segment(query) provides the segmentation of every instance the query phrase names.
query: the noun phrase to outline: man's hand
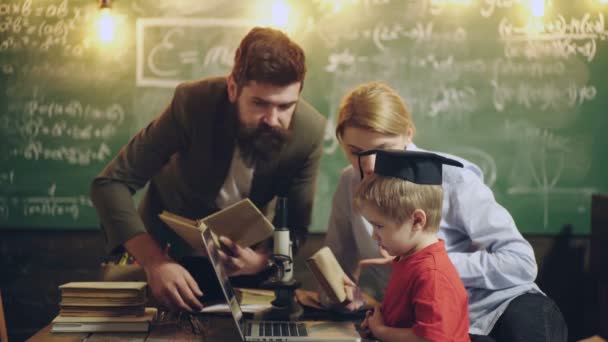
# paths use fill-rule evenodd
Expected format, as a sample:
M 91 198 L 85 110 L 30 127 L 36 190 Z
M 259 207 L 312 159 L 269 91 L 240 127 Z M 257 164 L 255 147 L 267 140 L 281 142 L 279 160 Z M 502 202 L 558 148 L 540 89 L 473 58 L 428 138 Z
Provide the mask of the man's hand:
M 169 255 L 168 245 L 162 250 L 155 240 L 147 233 L 143 233 L 137 235 L 126 242 L 125 246 L 143 268 L 146 273 L 147 280 L 153 296 L 162 304 L 172 309 L 179 309 L 189 311 L 200 311 L 203 306 L 196 297 L 201 297 L 203 294 L 195 280 L 191 276 L 188 271 L 174 261 Z
M 166 260 L 162 262 L 144 267 L 149 285 L 153 296 L 162 304 L 172 309 L 178 309 L 188 311 L 199 311 L 204 307 L 197 298 L 202 296 L 203 294 L 198 285 L 187 270 L 177 263 L 171 260 Z
M 249 247 L 243 248 L 228 238 L 223 236 L 219 238 L 221 242 L 229 251 L 229 255 L 220 249 L 219 254 L 221 261 L 225 266 L 229 276 L 247 275 L 259 273 L 267 267 L 268 257 L 269 257 L 266 253 L 255 251 Z

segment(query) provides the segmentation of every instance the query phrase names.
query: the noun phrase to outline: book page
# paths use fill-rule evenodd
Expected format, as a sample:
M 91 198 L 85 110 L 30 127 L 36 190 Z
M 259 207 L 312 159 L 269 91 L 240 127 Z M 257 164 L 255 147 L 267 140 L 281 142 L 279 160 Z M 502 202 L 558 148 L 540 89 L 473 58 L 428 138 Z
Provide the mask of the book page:
M 249 199 L 244 199 L 236 203 L 202 219 L 201 221 L 219 236 L 226 236 L 241 246 L 248 247 L 270 238 L 274 230 L 274 226 L 272 224 Z
M 274 230 L 272 223 L 261 213 L 249 199 L 244 199 L 232 205 L 202 219 L 196 221 L 165 211 L 159 214 L 160 219 L 164 222 L 186 241 L 198 253 L 202 255 L 207 255 L 203 242 L 201 233 L 208 228 L 211 230 L 213 238 L 216 244 L 220 246 L 218 236 L 226 236 L 238 244 L 243 247 L 249 247 L 256 243 L 263 241 L 271 237 Z
M 307 260 L 307 264 L 315 277 L 328 296 L 340 303 L 344 302 L 346 299 L 346 294 L 344 288 L 344 283 L 343 279 L 345 274 L 334 255 L 329 247 L 323 247 Z

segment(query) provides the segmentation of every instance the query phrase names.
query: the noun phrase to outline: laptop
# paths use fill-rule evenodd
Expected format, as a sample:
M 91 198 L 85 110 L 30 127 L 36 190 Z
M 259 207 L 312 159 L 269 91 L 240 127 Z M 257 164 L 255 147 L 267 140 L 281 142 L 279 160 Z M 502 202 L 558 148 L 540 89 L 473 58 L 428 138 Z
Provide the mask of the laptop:
M 243 341 L 303 341 L 336 342 L 340 341 L 349 342 L 358 342 L 361 340 L 360 336 L 352 322 L 312 321 L 266 321 L 244 320 L 243 313 L 225 269 L 219 258 L 218 251 L 214 242 L 213 237 L 209 229 L 202 232 L 203 241 L 207 254 L 217 276 L 240 335 Z

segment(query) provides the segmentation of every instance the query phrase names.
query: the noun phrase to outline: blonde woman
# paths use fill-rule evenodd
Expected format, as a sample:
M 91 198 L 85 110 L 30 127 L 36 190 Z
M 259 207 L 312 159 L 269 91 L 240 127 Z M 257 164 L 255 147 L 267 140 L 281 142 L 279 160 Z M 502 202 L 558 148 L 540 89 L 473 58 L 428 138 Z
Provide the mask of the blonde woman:
M 473 341 L 491 340 L 506 341 L 566 341 L 567 329 L 559 310 L 552 300 L 546 297 L 534 282 L 537 275 L 537 266 L 531 245 L 522 237 L 508 211 L 495 201 L 492 191 L 483 183 L 482 172 L 476 165 L 455 156 L 439 153 L 449 158 L 459 160 L 465 167 L 444 169 L 442 186 L 444 192 L 442 216 L 438 236 L 445 241 L 446 250 L 469 294 L 470 332 Z M 370 82 L 358 86 L 345 96 L 339 110 L 335 133 L 350 164 L 343 172 L 334 195 L 326 239 L 326 243 L 332 250 L 349 276 L 357 283 L 359 265 L 367 265 L 365 271 L 371 281 L 359 285 L 381 297 L 389 279 L 391 268 L 384 265 L 393 259 L 372 239 L 373 228 L 354 207 L 353 198 L 360 180 L 373 173 L 375 156 L 369 155 L 358 161 L 357 154 L 370 149 L 404 149 L 410 151 L 422 151 L 413 142 L 415 126 L 403 100 L 391 87 L 379 82 Z

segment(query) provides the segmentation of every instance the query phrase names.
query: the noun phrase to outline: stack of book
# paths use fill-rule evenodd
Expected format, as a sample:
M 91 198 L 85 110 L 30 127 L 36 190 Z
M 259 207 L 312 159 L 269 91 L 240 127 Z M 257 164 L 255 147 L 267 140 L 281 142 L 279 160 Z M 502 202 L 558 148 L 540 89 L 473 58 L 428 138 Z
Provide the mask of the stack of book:
M 143 282 L 72 282 L 59 286 L 61 296 L 60 311 L 58 316 L 53 321 L 52 332 L 97 332 L 101 331 L 116 332 L 141 332 L 148 331 L 150 323 L 155 317 L 156 309 L 145 307 L 147 300 L 147 283 Z

